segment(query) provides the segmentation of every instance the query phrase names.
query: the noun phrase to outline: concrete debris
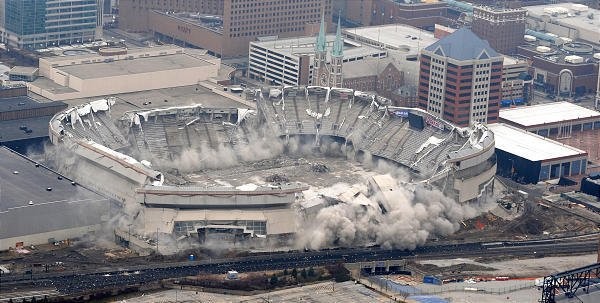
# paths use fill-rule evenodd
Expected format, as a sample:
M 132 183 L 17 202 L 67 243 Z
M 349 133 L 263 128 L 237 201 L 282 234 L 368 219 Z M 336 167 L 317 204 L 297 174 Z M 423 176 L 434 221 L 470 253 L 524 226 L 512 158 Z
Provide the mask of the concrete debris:
M 289 182 L 289 178 L 284 174 L 273 174 L 266 177 L 265 176 L 265 181 L 267 182 L 274 183 L 278 183 Z
M 311 163 L 311 170 L 314 172 L 323 173 L 330 172 L 330 170 L 328 166 L 322 163 L 316 162 L 315 163 Z

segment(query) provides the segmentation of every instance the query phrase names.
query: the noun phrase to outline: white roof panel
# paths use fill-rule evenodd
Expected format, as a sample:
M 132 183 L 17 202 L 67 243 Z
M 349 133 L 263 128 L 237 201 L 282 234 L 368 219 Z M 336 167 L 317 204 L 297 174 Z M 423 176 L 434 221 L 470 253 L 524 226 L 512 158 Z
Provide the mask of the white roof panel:
M 488 127 L 495 134 L 495 147 L 501 150 L 515 155 L 531 161 L 542 161 L 565 157 L 578 156 L 584 156 L 586 152 L 555 141 L 551 140 L 530 132 L 502 123 L 488 124 Z
M 501 120 L 509 121 L 513 123 L 527 127 L 540 125 L 574 120 L 593 117 L 600 117 L 600 112 L 593 110 L 568 102 L 555 102 L 553 103 L 549 103 L 530 106 L 519 107 L 501 110 L 499 115 Z

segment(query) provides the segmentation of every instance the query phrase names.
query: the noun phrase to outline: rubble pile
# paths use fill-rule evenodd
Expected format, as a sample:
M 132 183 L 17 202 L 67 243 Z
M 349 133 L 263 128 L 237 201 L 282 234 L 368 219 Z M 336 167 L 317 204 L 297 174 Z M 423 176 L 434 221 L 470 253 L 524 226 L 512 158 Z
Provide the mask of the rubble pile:
M 278 173 L 270 175 L 264 178 L 266 182 L 275 183 L 280 183 L 289 182 L 289 178 L 284 174 L 276 174 Z
M 330 172 L 330 170 L 328 166 L 322 163 L 316 162 L 310 164 L 311 169 L 313 172 L 322 173 Z

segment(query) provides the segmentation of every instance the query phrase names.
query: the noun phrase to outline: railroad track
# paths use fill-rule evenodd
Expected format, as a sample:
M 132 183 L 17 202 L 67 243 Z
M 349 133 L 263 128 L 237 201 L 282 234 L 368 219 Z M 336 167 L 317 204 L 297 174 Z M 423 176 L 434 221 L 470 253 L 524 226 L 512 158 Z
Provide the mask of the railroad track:
M 107 268 L 74 272 L 50 273 L 22 276 L 12 275 L 2 277 L 2 286 L 18 286 L 40 288 L 54 288 L 61 294 L 74 294 L 88 292 L 92 290 L 124 287 L 132 285 L 141 285 L 170 278 L 179 278 L 200 273 L 222 273 L 232 269 L 248 272 L 252 271 L 277 270 L 327 265 L 339 262 L 351 263 L 384 260 L 417 258 L 422 259 L 434 259 L 466 257 L 532 257 L 555 254 L 567 254 L 593 252 L 598 250 L 598 242 L 594 240 L 585 240 L 577 239 L 573 241 L 557 241 L 539 240 L 530 242 L 499 242 L 485 246 L 481 243 L 455 244 L 421 247 L 413 251 L 401 250 L 388 250 L 377 248 L 347 249 L 267 254 L 263 254 L 240 258 L 207 260 L 193 262 L 163 263 L 139 266 Z

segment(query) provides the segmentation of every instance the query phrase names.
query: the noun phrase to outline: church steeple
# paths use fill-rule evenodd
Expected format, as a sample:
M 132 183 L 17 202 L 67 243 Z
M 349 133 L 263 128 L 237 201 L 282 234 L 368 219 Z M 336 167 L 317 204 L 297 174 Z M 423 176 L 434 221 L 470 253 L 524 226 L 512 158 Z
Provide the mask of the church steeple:
M 341 18 L 342 17 L 338 16 L 338 21 L 336 35 L 335 40 L 333 45 L 332 56 L 337 57 L 343 57 L 343 40 L 341 34 Z
M 318 52 L 326 52 L 326 32 L 325 19 L 325 15 L 323 12 L 322 16 L 319 33 L 315 46 L 315 51 Z

